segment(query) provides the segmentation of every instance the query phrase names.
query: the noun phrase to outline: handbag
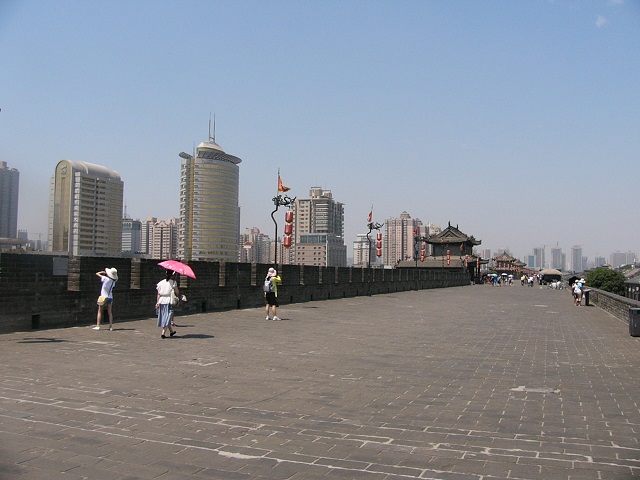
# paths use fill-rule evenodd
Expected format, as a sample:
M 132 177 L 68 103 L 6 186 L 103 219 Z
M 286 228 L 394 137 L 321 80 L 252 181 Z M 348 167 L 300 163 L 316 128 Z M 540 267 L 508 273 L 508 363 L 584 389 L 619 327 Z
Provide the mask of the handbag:
M 107 297 L 103 296 L 99 296 L 97 300 L 97 305 L 102 306 L 106 303 L 107 299 Z
M 170 299 L 171 305 L 176 306 L 179 302 L 179 297 L 176 296 L 175 291 L 172 287 L 170 295 Z

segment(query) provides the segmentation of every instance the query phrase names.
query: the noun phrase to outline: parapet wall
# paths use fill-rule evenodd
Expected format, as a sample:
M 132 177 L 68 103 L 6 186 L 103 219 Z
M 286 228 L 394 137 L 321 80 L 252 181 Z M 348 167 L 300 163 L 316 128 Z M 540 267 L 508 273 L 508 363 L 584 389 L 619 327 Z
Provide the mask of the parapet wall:
M 0 257 L 0 332 L 24 331 L 41 328 L 87 325 L 95 322 L 97 298 L 100 292 L 100 282 L 95 273 L 109 267 L 117 267 L 119 279 L 114 290 L 114 317 L 117 322 L 155 316 L 156 283 L 164 278 L 164 270 L 157 265 L 158 260 L 125 258 L 75 257 L 36 254 L 2 253 Z M 470 285 L 469 274 L 459 268 L 413 269 L 375 269 L 282 265 L 279 272 L 283 280 L 278 292 L 279 303 L 284 304 L 389 293 L 401 291 Z M 262 283 L 270 265 L 263 264 L 201 262 L 189 262 L 198 279 L 181 276 L 179 280 L 180 292 L 188 297 L 188 302 L 177 311 L 178 315 L 210 311 L 258 307 L 264 305 Z
M 595 306 L 626 322 L 629 322 L 629 308 L 640 308 L 640 301 L 635 300 L 622 296 L 617 295 L 598 289 L 588 287 L 589 304 Z

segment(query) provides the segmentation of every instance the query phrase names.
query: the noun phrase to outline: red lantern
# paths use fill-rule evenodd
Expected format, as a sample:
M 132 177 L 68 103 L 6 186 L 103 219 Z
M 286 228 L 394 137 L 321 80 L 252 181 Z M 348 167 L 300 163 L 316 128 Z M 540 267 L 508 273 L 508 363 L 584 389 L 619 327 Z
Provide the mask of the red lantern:
M 447 250 L 447 265 L 450 265 L 450 250 Z
M 377 233 L 376 251 L 376 255 L 377 257 L 381 257 L 382 255 L 382 233 L 380 232 Z
M 286 248 L 291 248 L 292 240 L 291 236 L 293 231 L 293 226 L 292 224 L 294 215 L 293 214 L 293 210 L 289 210 L 285 212 L 285 224 L 283 242 L 283 246 Z
M 421 262 L 424 262 L 426 257 L 426 243 L 423 242 L 421 246 Z

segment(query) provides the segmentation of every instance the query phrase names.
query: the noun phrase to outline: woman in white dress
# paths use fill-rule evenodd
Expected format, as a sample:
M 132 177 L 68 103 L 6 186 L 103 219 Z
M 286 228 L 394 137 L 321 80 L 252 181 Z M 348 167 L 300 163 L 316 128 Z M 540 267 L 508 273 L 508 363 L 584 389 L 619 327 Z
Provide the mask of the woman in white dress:
M 171 321 L 173 313 L 173 306 L 171 300 L 171 292 L 174 291 L 175 295 L 178 296 L 179 292 L 176 281 L 172 278 L 174 274 L 172 270 L 167 270 L 165 279 L 159 282 L 156 287 L 157 293 L 156 306 L 156 310 L 158 314 L 158 319 L 157 326 L 161 328 L 161 338 L 166 339 L 165 330 L 168 329 L 171 337 L 172 337 L 176 334 L 171 325 Z

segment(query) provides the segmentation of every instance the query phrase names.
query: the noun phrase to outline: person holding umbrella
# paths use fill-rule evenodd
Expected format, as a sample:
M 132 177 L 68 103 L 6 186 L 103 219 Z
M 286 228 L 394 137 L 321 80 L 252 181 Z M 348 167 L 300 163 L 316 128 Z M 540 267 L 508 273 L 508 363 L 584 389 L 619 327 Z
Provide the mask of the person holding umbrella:
M 159 262 L 158 265 L 175 274 L 179 274 L 184 275 L 191 278 L 196 279 L 196 276 L 190 266 L 177 260 L 164 260 L 166 261 Z M 173 302 L 170 301 L 171 317 L 170 321 L 172 327 L 178 326 L 173 322 L 174 316 Z M 186 303 L 187 299 L 185 295 L 179 296 L 178 291 L 176 286 L 176 297 L 180 299 L 180 301 Z
M 174 271 L 166 269 L 165 278 L 166 279 L 159 281 L 156 287 L 157 292 L 156 303 L 156 309 L 158 316 L 157 326 L 161 328 L 161 338 L 166 339 L 165 330 L 168 329 L 171 337 L 173 337 L 176 333 L 172 326 L 173 307 L 171 297 L 173 291 L 177 297 L 179 293 L 177 282 L 173 279 Z

